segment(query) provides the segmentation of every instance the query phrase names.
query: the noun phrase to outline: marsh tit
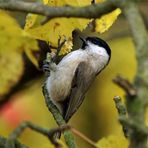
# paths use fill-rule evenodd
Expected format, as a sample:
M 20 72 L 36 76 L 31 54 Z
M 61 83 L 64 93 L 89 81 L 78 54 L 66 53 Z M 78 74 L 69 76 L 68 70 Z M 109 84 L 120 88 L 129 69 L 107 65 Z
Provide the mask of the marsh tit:
M 46 85 L 47 87 L 48 92 L 52 101 L 57 107 L 61 113 L 66 122 L 70 119 L 72 115 L 76 112 L 82 103 L 84 99 L 85 95 L 96 76 L 107 66 L 110 60 L 111 55 L 111 51 L 110 48 L 107 43 L 103 40 L 97 37 L 89 37 L 85 38 L 85 39 L 80 37 L 83 43 L 81 48 L 77 50 L 73 51 L 68 54 L 57 64 L 54 63 L 54 68 L 51 68 L 51 66 L 49 66 L 50 70 L 50 75 L 47 79 Z

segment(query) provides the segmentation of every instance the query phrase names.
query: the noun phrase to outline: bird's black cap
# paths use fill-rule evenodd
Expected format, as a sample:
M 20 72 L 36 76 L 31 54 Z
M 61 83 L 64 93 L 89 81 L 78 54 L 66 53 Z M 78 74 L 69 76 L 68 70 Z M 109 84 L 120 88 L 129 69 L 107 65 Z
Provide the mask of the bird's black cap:
M 83 41 L 82 49 L 83 48 L 84 49 L 87 45 L 87 41 L 88 41 L 94 44 L 104 48 L 107 52 L 110 57 L 111 55 L 111 50 L 108 44 L 103 40 L 97 37 L 87 37 L 87 38 L 82 40 L 81 38 L 82 42 Z

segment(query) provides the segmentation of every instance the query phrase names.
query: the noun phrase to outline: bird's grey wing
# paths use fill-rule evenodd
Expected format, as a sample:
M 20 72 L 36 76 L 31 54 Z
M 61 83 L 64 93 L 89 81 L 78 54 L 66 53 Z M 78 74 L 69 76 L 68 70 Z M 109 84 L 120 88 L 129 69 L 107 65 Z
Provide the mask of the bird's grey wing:
M 68 121 L 71 117 L 78 109 L 82 103 L 84 99 L 86 93 L 90 85 L 94 79 L 96 74 L 93 70 L 91 66 L 90 65 L 85 63 L 86 62 L 81 62 L 78 66 L 75 72 L 75 73 L 72 83 L 72 87 L 71 92 L 67 99 L 66 103 L 64 115 L 63 115 L 66 122 L 68 122 Z

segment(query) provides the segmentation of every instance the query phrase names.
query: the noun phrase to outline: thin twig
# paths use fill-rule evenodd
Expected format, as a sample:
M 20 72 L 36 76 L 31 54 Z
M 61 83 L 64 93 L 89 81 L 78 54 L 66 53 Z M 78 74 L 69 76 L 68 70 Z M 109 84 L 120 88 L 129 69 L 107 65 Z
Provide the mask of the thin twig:
M 56 148 L 61 148 L 61 143 L 60 145 L 54 137 L 54 135 L 58 132 L 63 132 L 67 130 L 70 130 L 71 127 L 68 125 L 61 126 L 57 128 L 54 128 L 50 130 L 44 128 L 36 125 L 30 122 L 26 121 L 26 122 L 21 123 L 10 135 L 8 138 L 8 140 L 6 140 L 5 148 L 15 148 L 16 139 L 19 137 L 20 137 L 20 136 L 26 128 L 30 128 L 30 129 L 35 131 L 47 137 L 55 147 Z
M 74 128 L 68 125 L 58 126 L 60 127 L 54 128 L 49 130 L 34 124 L 30 122 L 26 121 L 26 122 L 21 123 L 10 135 L 6 141 L 5 148 L 9 148 L 12 147 L 10 148 L 15 148 L 15 146 L 13 147 L 13 143 L 15 145 L 16 141 L 16 139 L 20 137 L 23 132 L 26 128 L 30 128 L 30 129 L 47 137 L 55 147 L 56 148 L 61 148 L 61 146 L 56 140 L 54 137 L 55 134 L 59 132 L 64 132 L 68 130 L 71 130 L 74 134 L 78 136 L 91 145 L 95 147 L 97 147 L 96 143 L 94 142 L 83 134 Z
M 26 122 L 28 121 L 21 123 L 10 135 L 8 138 L 7 142 L 6 140 L 5 148 L 15 148 L 15 142 L 16 140 L 22 133 L 26 128 L 29 128 L 47 137 L 48 137 L 52 144 L 54 144 L 56 148 L 60 148 L 61 146 L 53 137 L 56 132 L 60 130 L 63 131 L 63 129 L 56 128 L 51 130 L 48 130 L 39 126 L 36 125 L 30 122 Z
M 136 121 L 131 118 L 127 117 L 126 113 L 126 109 L 124 105 L 122 104 L 121 99 L 119 96 L 115 96 L 117 97 L 114 97 L 115 104 L 119 114 L 119 120 L 123 128 L 123 130 L 125 134 L 125 136 L 131 138 L 131 136 L 134 130 L 134 133 L 136 133 L 136 135 L 141 136 L 139 137 L 148 136 L 148 127 L 146 126 L 142 123 Z
M 126 118 L 127 114 L 126 116 L 127 113 L 126 108 L 123 104 L 120 97 L 119 96 L 115 96 L 114 99 L 115 104 L 118 112 L 119 114 L 119 118 L 122 117 Z M 128 129 L 126 125 L 120 120 L 119 120 L 122 126 L 122 127 L 125 137 L 128 137 Z
M 118 76 L 114 78 L 113 81 L 113 82 L 119 86 L 125 91 L 127 95 L 131 97 L 131 98 L 136 96 L 137 95 L 137 91 L 131 83 L 126 79 L 120 76 Z
M 87 137 L 79 131 L 72 127 L 70 129 L 74 134 L 78 136 L 91 145 L 95 147 L 97 147 L 96 143 Z
M 148 136 L 148 127 L 143 124 L 137 122 L 132 120 L 132 119 L 127 118 L 123 117 L 119 117 L 120 122 L 125 123 L 123 124 L 127 126 L 125 127 L 129 127 L 129 128 L 134 130 L 137 134 L 138 135 L 139 135 L 142 136 L 140 135 L 144 136 L 142 135 Z

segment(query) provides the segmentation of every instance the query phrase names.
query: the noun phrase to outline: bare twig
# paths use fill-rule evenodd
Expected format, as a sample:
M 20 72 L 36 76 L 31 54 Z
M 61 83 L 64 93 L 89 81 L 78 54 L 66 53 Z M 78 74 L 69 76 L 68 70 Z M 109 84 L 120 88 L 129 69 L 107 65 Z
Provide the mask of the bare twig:
M 115 96 L 114 99 L 115 104 L 118 112 L 119 114 L 119 120 L 122 126 L 125 137 L 128 137 L 128 129 L 126 125 L 125 126 L 124 121 L 123 123 L 120 119 L 120 117 L 128 118 L 127 117 L 126 113 L 127 115 L 126 108 L 123 104 L 120 97 L 119 96 Z
M 51 7 L 44 5 L 40 3 L 34 2 L 35 3 L 27 2 L 26 2 L 14 0 L 13 1 L 9 0 L 6 1 L 0 0 L 0 9 L 3 9 L 13 11 L 19 11 L 23 12 L 39 14 L 47 17 L 51 19 L 51 18 L 62 17 L 71 17 L 88 18 L 97 18 L 103 15 L 104 14 L 108 13 L 114 10 L 117 7 L 111 2 L 107 1 L 103 3 L 99 4 L 95 4 L 83 7 L 74 7 L 70 6 L 56 7 Z
M 119 114 L 119 116 L 126 116 L 126 108 L 123 104 L 120 97 L 119 96 L 115 96 L 114 99 L 117 110 Z
M 36 125 L 30 122 L 27 121 L 22 123 L 10 134 L 11 135 L 7 138 L 9 139 L 4 141 L 6 141 L 5 148 L 9 148 L 12 147 L 10 148 L 15 148 L 15 146 L 13 147 L 13 143 L 15 145 L 16 143 L 16 139 L 20 137 L 23 132 L 26 128 L 30 128 L 32 130 L 36 131 L 36 132 L 41 134 L 47 137 L 55 147 L 56 148 L 60 148 L 61 146 L 56 140 L 55 138 L 54 140 L 54 135 L 59 132 L 64 132 L 68 130 L 70 130 L 76 135 L 80 137 L 85 141 L 91 145 L 95 147 L 97 147 L 96 143 L 94 142 L 83 134 L 74 128 L 68 125 L 59 126 L 58 128 L 54 128 L 49 130 L 42 127 Z M 21 145 L 21 148 L 26 148 L 25 146 Z
M 119 86 L 125 91 L 127 95 L 131 97 L 135 97 L 137 95 L 137 91 L 131 83 L 126 79 L 120 76 L 118 76 L 114 78 L 113 81 L 115 83 Z
M 30 128 L 30 129 L 35 131 L 47 137 L 56 148 L 60 148 L 61 146 L 56 140 L 55 138 L 54 140 L 54 134 L 55 134 L 60 131 L 61 132 L 62 132 L 69 129 L 71 127 L 67 126 L 63 126 L 58 128 L 56 128 L 49 130 L 46 129 L 36 125 L 30 122 L 26 122 L 28 121 L 21 123 L 10 135 L 8 138 L 7 142 L 6 140 L 5 148 L 15 148 L 15 142 L 16 140 L 22 133 L 26 128 Z
M 119 121 L 123 123 L 126 127 L 130 127 L 129 128 L 134 130 L 138 135 L 139 133 L 142 138 L 144 136 L 142 135 L 148 136 L 148 127 L 143 124 L 135 122 L 134 120 L 124 117 L 119 117 Z
M 132 118 L 128 118 L 126 114 L 126 107 L 122 104 L 121 99 L 119 96 L 115 96 L 117 97 L 114 97 L 115 104 L 119 114 L 119 120 L 123 128 L 123 130 L 126 136 L 130 137 L 129 138 L 133 137 L 131 136 L 133 132 L 133 131 L 137 133 L 136 134 L 140 135 L 141 137 L 146 136 L 148 136 L 148 127 L 146 126 L 142 123 L 142 124 L 138 122 L 133 120 Z M 130 134 L 128 133 L 131 132 Z
M 58 132 L 63 132 L 67 130 L 69 130 L 72 128 L 68 125 L 60 126 L 61 127 L 51 129 L 51 130 L 46 129 L 42 127 L 36 125 L 30 122 L 26 122 L 28 121 L 21 123 L 10 135 L 8 138 L 8 140 L 6 140 L 5 148 L 15 148 L 16 139 L 19 137 L 26 128 L 30 128 L 30 129 L 35 131 L 47 137 L 55 147 L 56 148 L 61 148 L 61 146 L 56 140 L 54 137 L 54 135 Z
M 73 133 L 81 138 L 88 143 L 94 147 L 98 148 L 96 147 L 98 147 L 95 142 L 90 139 L 83 134 L 79 131 L 72 127 L 70 128 L 72 129 L 70 129 Z

